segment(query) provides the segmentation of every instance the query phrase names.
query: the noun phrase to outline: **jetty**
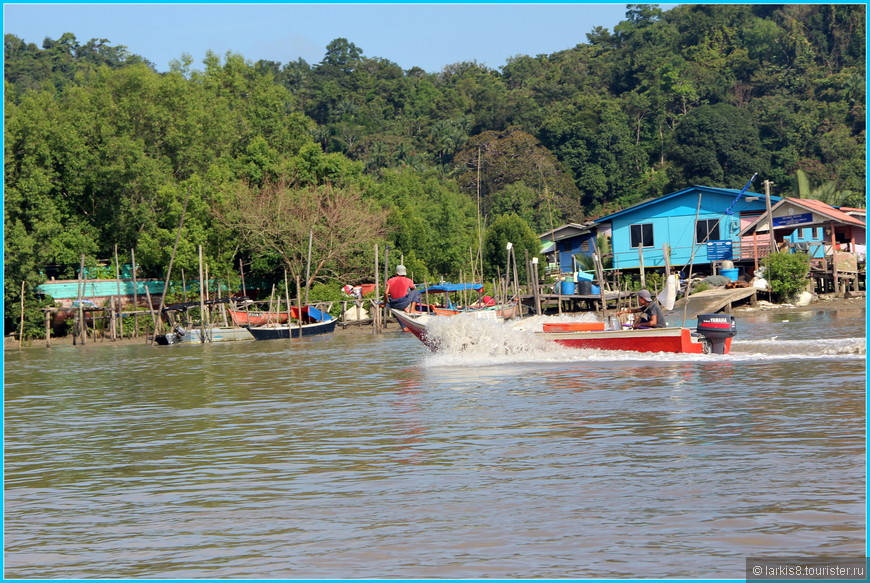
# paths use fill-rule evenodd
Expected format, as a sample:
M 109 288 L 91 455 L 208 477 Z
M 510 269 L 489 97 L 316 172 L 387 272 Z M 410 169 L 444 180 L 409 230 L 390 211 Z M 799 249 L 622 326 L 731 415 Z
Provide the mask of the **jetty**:
M 749 298 L 750 304 L 755 305 L 757 301 L 757 295 L 758 289 L 753 287 L 745 287 L 741 288 L 705 290 L 691 295 L 687 298 L 682 298 L 676 302 L 673 309 L 667 312 L 668 314 L 685 313 L 689 314 L 693 317 L 698 314 L 711 314 L 723 311 L 730 313 L 735 303 Z

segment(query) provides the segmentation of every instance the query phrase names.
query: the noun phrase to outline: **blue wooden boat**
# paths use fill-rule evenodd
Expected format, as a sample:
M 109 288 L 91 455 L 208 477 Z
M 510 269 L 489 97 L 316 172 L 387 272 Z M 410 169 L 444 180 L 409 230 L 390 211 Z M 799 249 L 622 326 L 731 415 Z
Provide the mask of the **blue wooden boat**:
M 332 333 L 336 329 L 337 319 L 311 306 L 307 306 L 303 308 L 301 323 L 275 324 L 268 324 L 260 326 L 244 326 L 256 340 L 285 339 Z

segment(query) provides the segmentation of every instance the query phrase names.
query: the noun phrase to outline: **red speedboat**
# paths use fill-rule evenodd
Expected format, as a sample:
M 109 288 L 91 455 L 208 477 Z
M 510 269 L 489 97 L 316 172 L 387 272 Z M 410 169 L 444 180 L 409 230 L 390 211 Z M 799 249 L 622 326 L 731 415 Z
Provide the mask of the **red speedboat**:
M 563 325 L 543 325 L 541 330 L 534 333 L 538 337 L 570 348 L 632 351 L 639 352 L 659 352 L 701 354 L 706 353 L 729 354 L 732 339 L 736 332 L 736 321 L 732 315 L 724 314 L 698 315 L 698 327 L 694 330 L 682 327 L 639 329 L 604 329 L 603 325 L 596 326 L 583 323 L 579 326 Z M 400 323 L 432 350 L 438 350 L 437 342 L 427 334 L 427 326 L 435 316 L 424 314 L 414 314 L 393 310 L 393 314 Z

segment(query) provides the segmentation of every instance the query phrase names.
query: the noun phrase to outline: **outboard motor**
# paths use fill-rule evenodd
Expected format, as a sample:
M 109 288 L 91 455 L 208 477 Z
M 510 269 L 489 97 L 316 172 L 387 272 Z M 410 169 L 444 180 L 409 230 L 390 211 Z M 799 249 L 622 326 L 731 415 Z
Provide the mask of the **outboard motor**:
M 710 347 L 710 351 L 715 354 L 726 354 L 726 339 L 733 338 L 736 334 L 736 321 L 733 315 L 727 314 L 705 314 L 697 316 L 697 333 L 704 337 Z

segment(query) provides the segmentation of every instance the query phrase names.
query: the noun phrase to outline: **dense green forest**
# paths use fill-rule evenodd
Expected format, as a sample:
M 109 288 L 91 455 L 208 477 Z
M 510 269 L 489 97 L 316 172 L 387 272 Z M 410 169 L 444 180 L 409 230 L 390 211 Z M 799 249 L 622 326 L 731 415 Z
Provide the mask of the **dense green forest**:
M 319 283 L 355 283 L 372 279 L 375 244 L 403 260 L 418 281 L 467 276 L 479 247 L 486 278 L 504 263 L 503 239 L 536 253 L 536 235 L 567 222 L 578 222 L 694 184 L 738 188 L 754 173 L 775 183 L 775 194 L 791 194 L 795 177 L 849 206 L 865 205 L 865 5 L 718 5 L 682 5 L 664 12 L 655 5 L 629 5 L 625 19 L 611 30 L 597 27 L 578 45 L 550 55 L 516 56 L 494 71 L 475 62 L 452 63 L 438 73 L 402 68 L 340 37 L 329 44 L 320 63 L 247 61 L 242 54 L 207 54 L 201 64 L 182 54 L 167 73 L 158 73 L 149 61 L 104 38 L 82 43 L 69 33 L 39 46 L 5 35 L 5 292 L 7 324 L 17 319 L 21 281 L 27 282 L 28 297 L 46 277 L 75 277 L 82 253 L 91 267 L 118 254 L 126 264 L 133 249 L 143 276 L 162 277 L 175 248 L 174 267 L 195 274 L 201 245 L 212 273 L 232 280 L 243 262 L 247 275 L 282 281 L 284 271 Z M 306 262 L 310 240 L 314 242 L 310 272 Z

